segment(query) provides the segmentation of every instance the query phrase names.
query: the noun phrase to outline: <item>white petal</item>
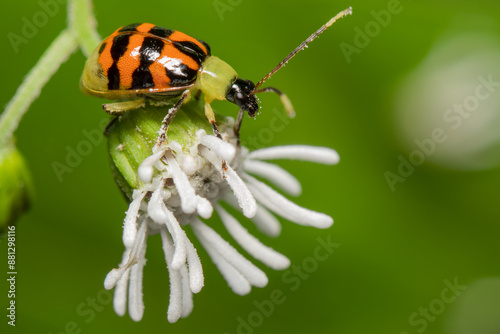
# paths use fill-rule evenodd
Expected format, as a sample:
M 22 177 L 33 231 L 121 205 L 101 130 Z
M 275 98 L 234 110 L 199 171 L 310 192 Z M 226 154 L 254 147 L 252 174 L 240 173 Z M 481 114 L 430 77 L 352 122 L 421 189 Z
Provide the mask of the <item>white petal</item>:
M 233 191 L 243 212 L 245 216 L 250 218 L 254 216 L 257 209 L 257 205 L 255 200 L 252 194 L 246 185 L 241 179 L 235 171 L 228 165 L 226 165 L 226 170 L 222 171 L 222 162 L 214 153 L 203 147 L 200 150 L 200 154 L 208 160 L 212 165 L 218 169 L 221 174 L 226 180 Z
M 186 235 L 187 260 L 188 264 L 189 276 L 191 290 L 194 294 L 200 292 L 204 285 L 204 278 L 203 271 L 200 259 L 194 246 L 191 242 Z
M 128 270 L 130 267 L 130 265 L 125 265 L 116 269 L 112 269 L 107 275 L 105 279 L 104 284 L 105 289 L 109 290 L 113 288 L 117 283 L 124 275 Z
M 280 235 L 281 231 L 281 225 L 278 219 L 271 213 L 261 205 L 257 205 L 257 211 L 255 215 L 251 220 L 260 231 L 268 236 L 272 237 L 276 237 Z M 227 194 L 224 198 L 224 201 L 236 209 L 240 209 L 238 203 L 235 197 L 231 194 Z
M 167 227 L 169 231 L 173 238 L 175 246 L 175 251 L 173 255 L 172 267 L 176 270 L 178 270 L 186 263 L 187 257 L 186 245 L 185 241 L 187 238 L 183 229 L 182 229 L 172 213 L 165 208 L 170 217 L 168 224 L 167 222 Z
M 182 265 L 186 262 L 186 255 L 185 233 L 180 226 L 174 215 L 167 209 L 161 197 L 162 189 L 161 183 L 160 185 L 154 192 L 148 204 L 148 213 L 154 221 L 160 224 L 165 224 L 174 241 L 175 249 L 173 256 L 173 261 L 172 266 L 175 270 L 179 270 Z
M 280 235 L 282 226 L 278 219 L 271 213 L 261 205 L 258 205 L 258 209 L 256 215 L 252 219 L 252 220 L 258 229 L 265 234 L 271 237 L 276 237 Z
M 134 190 L 133 196 L 133 200 L 130 204 L 125 217 L 123 228 L 123 237 L 122 237 L 124 245 L 128 248 L 132 248 L 132 246 L 136 237 L 137 229 L 137 219 L 139 210 L 143 199 L 147 191 Z
M 226 176 L 226 180 L 232 189 L 236 197 L 244 215 L 249 218 L 251 218 L 255 216 L 257 209 L 257 204 L 252 194 L 246 185 L 235 171 L 229 166 L 227 166 Z
M 197 212 L 201 217 L 206 219 L 210 218 L 213 212 L 213 207 L 211 203 L 205 198 L 201 197 L 197 195 Z
M 229 263 L 210 245 L 205 245 L 207 242 L 204 240 L 204 247 L 209 255 L 214 264 L 215 264 L 230 288 L 235 294 L 243 296 L 248 294 L 251 290 L 251 285 L 247 278 L 246 278 L 235 268 Z
M 171 239 L 167 234 L 166 228 L 162 228 L 160 232 L 162 240 L 163 248 L 169 274 L 170 286 L 170 294 L 169 305 L 167 313 L 168 322 L 172 323 L 176 322 L 181 316 L 182 310 L 182 296 L 183 292 L 182 287 L 181 275 L 179 271 L 172 268 L 172 262 L 174 250 Z
M 104 284 L 105 289 L 109 290 L 113 288 L 125 273 L 132 265 L 136 264 L 139 258 L 140 253 L 145 246 L 147 226 L 147 221 L 143 221 L 140 225 L 134 244 L 130 252 L 126 263 L 118 268 L 116 269 L 112 269 L 107 275 L 105 279 Z
M 165 154 L 167 159 L 169 170 L 172 174 L 174 181 L 176 187 L 179 193 L 181 200 L 181 204 L 182 210 L 186 213 L 190 214 L 194 212 L 197 204 L 197 200 L 194 188 L 191 185 L 187 176 L 180 168 L 172 152 L 168 150 Z
M 221 158 L 229 162 L 232 161 L 236 153 L 236 148 L 228 142 L 223 141 L 223 140 L 212 135 L 205 135 L 201 137 L 200 143 L 202 144 L 210 149 Z
M 150 156 L 145 159 L 141 164 L 138 169 L 138 175 L 141 180 L 145 183 L 150 183 L 154 172 L 153 167 L 154 164 L 161 159 L 161 158 L 164 154 L 167 148 L 168 147 L 165 147 L 158 149 Z
M 142 319 L 144 311 L 143 295 L 142 290 L 143 268 L 145 264 L 146 260 L 145 261 L 146 244 L 144 244 L 139 254 L 138 262 L 130 268 L 129 287 L 129 314 L 132 320 L 136 321 L 140 321 Z
M 330 216 L 301 207 L 290 201 L 265 184 L 248 175 L 243 175 L 247 182 L 247 183 L 252 192 L 259 201 L 262 204 L 284 218 L 301 225 L 313 226 L 319 228 L 328 228 L 333 224 L 333 220 Z
M 181 144 L 174 140 L 172 140 L 168 145 L 169 148 L 174 151 L 179 153 L 183 151 L 183 146 Z
M 339 161 L 339 155 L 335 150 L 324 147 L 320 147 L 300 145 L 291 145 L 289 146 L 279 146 L 260 149 L 249 153 L 247 157 L 249 159 L 267 160 L 274 159 L 284 159 L 301 160 L 320 163 L 330 165 L 337 164 Z
M 216 251 L 212 244 L 202 237 L 201 238 L 197 235 L 198 239 L 210 257 L 212 261 L 216 266 L 226 281 L 233 292 L 239 295 L 244 295 L 248 294 L 251 290 L 251 286 L 248 280 L 236 269 L 221 255 Z
M 190 176 L 194 175 L 197 171 L 199 166 L 198 167 L 198 162 L 196 158 L 195 157 L 190 155 L 182 154 L 182 161 L 178 161 L 181 168 L 184 172 L 186 175 Z M 177 157 L 179 156 L 178 154 Z
M 290 260 L 285 256 L 277 252 L 271 248 L 262 244 L 261 242 L 252 235 L 232 216 L 219 205 L 216 205 L 216 209 L 223 223 L 230 234 L 241 246 L 244 249 L 255 258 L 275 270 L 282 270 L 288 268 L 290 265 Z
M 262 177 L 268 180 L 281 189 L 291 195 L 296 196 L 300 195 L 302 190 L 299 181 L 292 175 L 288 172 L 282 168 L 276 165 L 256 160 L 246 160 L 243 166 L 244 170 L 255 175 Z
M 192 312 L 193 308 L 193 299 L 192 292 L 190 288 L 189 277 L 188 270 L 186 265 L 185 265 L 181 267 L 180 271 L 182 283 L 182 307 L 181 318 L 185 318 Z
M 167 215 L 163 209 L 162 204 L 163 203 L 162 192 L 163 183 L 162 182 L 158 188 L 154 191 L 148 203 L 147 213 L 152 220 L 159 224 L 166 224 L 168 220 Z
M 113 306 L 116 313 L 120 316 L 124 316 L 126 312 L 127 304 L 127 292 L 129 277 L 130 269 L 127 269 L 118 281 L 115 288 L 113 300 Z M 120 266 L 126 265 L 130 253 L 130 249 L 128 249 L 124 252 Z
M 203 239 L 206 241 L 230 264 L 248 280 L 250 284 L 259 287 L 263 287 L 267 285 L 268 279 L 265 273 L 245 258 L 233 247 L 211 228 L 199 220 L 194 220 L 194 222 L 190 224 L 193 230 L 199 239 Z

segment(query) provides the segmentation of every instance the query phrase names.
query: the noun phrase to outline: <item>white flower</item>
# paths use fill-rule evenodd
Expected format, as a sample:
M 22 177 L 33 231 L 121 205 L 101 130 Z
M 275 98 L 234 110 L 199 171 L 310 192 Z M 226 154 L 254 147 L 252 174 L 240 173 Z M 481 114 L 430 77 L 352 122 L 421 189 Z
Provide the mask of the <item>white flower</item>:
M 244 216 L 251 218 L 259 230 L 270 236 L 278 236 L 281 230 L 280 223 L 271 212 L 298 224 L 328 229 L 333 223 L 333 219 L 327 215 L 303 208 L 295 204 L 250 174 L 264 178 L 288 194 L 295 196 L 301 194 L 301 186 L 297 179 L 280 167 L 261 160 L 284 159 L 304 160 L 331 165 L 339 161 L 338 153 L 328 148 L 305 146 L 284 146 L 261 149 L 249 153 L 245 147 L 237 148 L 232 127 L 227 125 L 222 131 L 224 140 L 208 134 L 203 130 L 197 130 L 195 144 L 190 147 L 183 147 L 175 141 L 155 150 L 139 167 L 138 174 L 145 186 L 134 191 L 123 225 L 123 242 L 126 247 L 119 268 L 111 271 L 107 276 L 104 283 L 106 290 L 115 287 L 114 308 L 118 315 L 124 315 L 127 308 L 132 319 L 138 321 L 142 319 L 144 308 L 142 293 L 142 272 L 145 264 L 146 240 L 148 235 L 160 233 L 170 278 L 170 301 L 167 314 L 170 323 L 189 315 L 193 307 L 192 294 L 200 291 L 204 284 L 202 266 L 197 251 L 183 230 L 188 224 L 233 291 L 240 295 L 248 294 L 252 286 L 263 287 L 269 282 L 266 274 L 243 256 L 217 233 L 199 218 L 210 218 L 214 208 L 229 233 L 240 246 L 253 257 L 273 269 L 282 271 L 291 264 L 287 257 L 264 245 L 252 235 L 231 215 L 220 205 L 221 201 L 242 210 Z

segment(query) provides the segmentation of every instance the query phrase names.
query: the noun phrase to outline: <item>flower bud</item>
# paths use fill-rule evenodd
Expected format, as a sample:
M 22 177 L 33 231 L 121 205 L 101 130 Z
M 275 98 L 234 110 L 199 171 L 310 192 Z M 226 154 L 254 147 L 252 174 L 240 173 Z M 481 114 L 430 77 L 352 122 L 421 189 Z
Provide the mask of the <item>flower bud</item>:
M 143 184 L 138 175 L 137 171 L 142 162 L 152 154 L 152 150 L 156 144 L 161 124 L 171 105 L 158 107 L 148 106 L 133 110 L 124 114 L 109 128 L 108 145 L 111 162 L 111 166 L 116 182 L 125 196 L 131 201 L 133 190 L 142 188 Z M 197 142 L 196 132 L 202 128 L 208 134 L 212 134 L 212 129 L 204 114 L 203 104 L 198 101 L 194 100 L 182 106 L 169 126 L 167 136 L 167 143 L 176 142 L 185 150 L 191 147 Z M 223 129 L 226 125 L 224 117 L 220 117 L 218 121 L 219 128 Z
M 15 221 L 23 212 L 27 210 L 34 196 L 34 188 L 32 182 L 30 173 L 20 152 L 12 144 L 0 149 L 0 235 L 6 230 L 8 226 L 13 225 Z

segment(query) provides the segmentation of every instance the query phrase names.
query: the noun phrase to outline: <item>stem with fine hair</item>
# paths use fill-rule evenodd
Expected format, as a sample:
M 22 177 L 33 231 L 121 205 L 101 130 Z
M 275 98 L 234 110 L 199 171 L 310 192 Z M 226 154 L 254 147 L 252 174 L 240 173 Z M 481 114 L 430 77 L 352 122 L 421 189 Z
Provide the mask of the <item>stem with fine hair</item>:
M 85 56 L 88 57 L 97 45 L 100 43 L 101 39 L 96 29 L 97 23 L 93 14 L 93 6 L 91 0 L 73 0 L 68 3 L 68 24 L 70 29 L 74 31 L 79 45 Z
M 39 95 L 43 87 L 58 69 L 77 48 L 78 46 L 74 33 L 71 30 L 67 29 L 62 31 L 45 52 L 34 67 L 29 72 L 6 107 L 0 118 L 0 147 L 4 147 L 11 138 L 21 119 L 31 104 Z
M 36 64 L 27 75 L 6 107 L 4 111 L 0 116 L 0 148 L 5 146 L 12 137 L 14 132 L 17 128 L 19 123 L 31 104 L 39 95 L 43 87 L 58 69 L 79 46 L 87 57 L 98 44 L 100 39 L 96 29 L 96 21 L 93 13 L 91 0 L 68 0 L 68 28 L 62 31 L 43 54 Z

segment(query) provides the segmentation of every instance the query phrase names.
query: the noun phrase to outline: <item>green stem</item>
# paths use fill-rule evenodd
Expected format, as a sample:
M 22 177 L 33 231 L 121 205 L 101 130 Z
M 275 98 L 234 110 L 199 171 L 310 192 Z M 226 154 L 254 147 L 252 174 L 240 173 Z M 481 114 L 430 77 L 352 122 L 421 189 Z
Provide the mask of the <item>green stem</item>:
M 88 57 L 101 41 L 101 38 L 96 29 L 97 24 L 93 12 L 92 0 L 71 0 L 68 4 L 68 16 L 69 28 L 75 32 L 81 49 L 85 56 Z
M 78 47 L 77 41 L 73 32 L 67 29 L 62 31 L 45 52 L 34 67 L 30 71 L 25 78 L 13 97 L 9 102 L 0 117 L 0 147 L 4 147 L 16 129 L 21 119 L 31 104 L 39 95 L 43 87 L 57 70 Z

